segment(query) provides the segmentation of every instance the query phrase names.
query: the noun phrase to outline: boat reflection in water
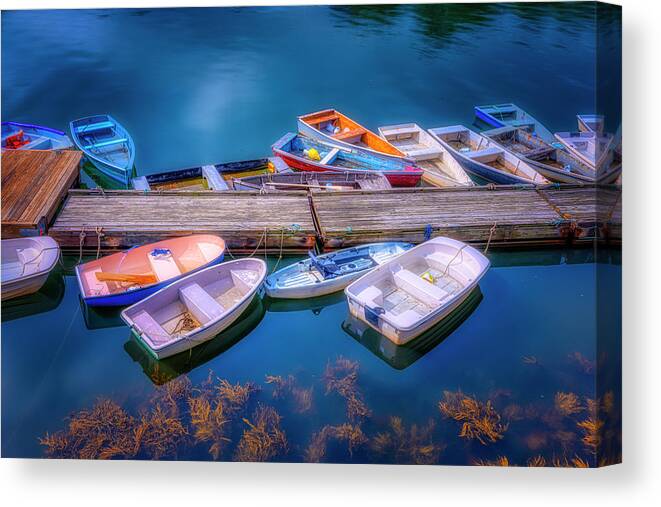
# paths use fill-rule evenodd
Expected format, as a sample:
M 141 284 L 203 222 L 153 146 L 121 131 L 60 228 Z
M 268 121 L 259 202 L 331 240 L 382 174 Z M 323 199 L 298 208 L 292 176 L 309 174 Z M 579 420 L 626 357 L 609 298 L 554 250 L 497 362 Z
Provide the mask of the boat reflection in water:
M 366 324 L 349 314 L 342 325 L 342 329 L 353 338 L 395 369 L 402 370 L 408 367 L 434 348 L 455 331 L 474 311 L 484 298 L 478 285 L 466 298 L 464 302 L 443 320 L 433 327 L 411 341 L 403 345 L 397 345 L 388 338 L 382 335 Z
M 3 301 L 2 304 L 2 321 L 9 321 L 42 313 L 53 310 L 58 307 L 64 296 L 65 290 L 65 283 L 60 269 L 56 267 L 50 274 L 43 286 L 38 291 L 31 294 Z
M 324 308 L 347 302 L 343 291 L 337 291 L 337 292 L 322 296 L 304 299 L 286 299 L 265 297 L 265 303 L 269 312 L 297 312 L 309 310 L 315 315 L 319 315 Z
M 80 294 L 78 297 L 85 324 L 88 330 L 94 330 L 126 326 L 125 325 L 120 316 L 123 307 L 91 307 L 85 303 Z
M 162 385 L 206 363 L 227 350 L 251 332 L 261 321 L 267 309 L 261 297 L 255 297 L 253 301 L 233 325 L 229 327 L 214 338 L 202 344 L 191 349 L 161 360 L 157 360 L 145 350 L 132 333 L 130 338 L 124 345 L 124 349 L 134 361 L 139 363 L 145 373 L 155 385 Z

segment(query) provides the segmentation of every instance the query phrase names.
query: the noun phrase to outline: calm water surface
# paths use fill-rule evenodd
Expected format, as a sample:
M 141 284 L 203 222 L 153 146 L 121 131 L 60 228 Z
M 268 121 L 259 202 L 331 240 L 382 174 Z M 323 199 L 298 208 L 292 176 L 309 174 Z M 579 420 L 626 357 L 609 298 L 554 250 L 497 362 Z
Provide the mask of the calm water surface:
M 211 443 L 223 442 L 217 455 L 223 460 L 254 456 L 245 438 L 245 416 L 269 443 L 267 459 L 372 462 L 472 464 L 506 457 L 511 464 L 525 464 L 533 458 L 597 461 L 580 423 L 590 420 L 589 400 L 600 397 L 595 385 L 597 271 L 609 281 L 598 290 L 618 294 L 620 266 L 617 256 L 595 264 L 592 251 L 489 253 L 493 267 L 456 320 L 437 330 L 415 349 L 396 349 L 373 333 L 360 333 L 341 296 L 299 304 L 265 301 L 256 303 L 237 327 L 189 355 L 156 365 L 136 345 L 114 311 L 96 312 L 81 307 L 74 276 L 59 269 L 39 294 L 2 305 L 2 456 L 85 455 L 78 451 L 100 434 L 101 448 L 120 442 L 135 421 L 148 420 L 155 440 L 175 443 L 163 450 L 145 443 L 136 457 L 212 459 Z M 502 5 L 239 9 L 40 11 L 2 13 L 2 118 L 66 128 L 72 118 L 109 111 L 131 131 L 137 146 L 136 167 L 143 174 L 194 165 L 263 156 L 285 131 L 295 129 L 295 114 L 335 106 L 370 127 L 413 120 L 426 127 L 471 122 L 473 104 L 513 100 L 555 130 L 574 128 L 576 112 L 594 110 L 594 13 L 588 5 Z M 192 404 L 211 369 L 217 378 L 258 387 L 243 409 L 228 414 L 222 435 L 205 440 L 191 414 Z M 463 424 L 438 410 L 445 391 L 474 397 L 496 430 L 495 442 L 459 436 Z M 107 398 L 136 420 L 113 419 L 112 424 L 90 409 Z M 614 311 L 598 323 L 617 342 L 621 317 Z M 576 394 L 575 410 L 556 402 L 557 392 Z M 170 422 L 156 424 L 155 407 L 169 407 Z M 83 432 L 65 418 L 74 414 L 74 421 L 100 419 Z M 43 446 L 38 440 L 47 434 L 59 436 L 62 445 Z M 274 408 L 282 418 L 265 417 L 258 406 Z M 283 377 L 280 390 L 268 375 Z M 281 445 L 278 428 L 286 434 L 287 446 Z

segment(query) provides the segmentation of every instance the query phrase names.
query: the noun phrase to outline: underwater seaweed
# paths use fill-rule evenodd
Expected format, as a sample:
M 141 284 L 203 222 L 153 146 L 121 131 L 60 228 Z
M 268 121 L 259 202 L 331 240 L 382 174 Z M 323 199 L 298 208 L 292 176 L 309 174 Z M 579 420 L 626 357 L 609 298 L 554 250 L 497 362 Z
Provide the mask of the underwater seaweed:
M 585 358 L 580 352 L 576 351 L 568 355 L 571 362 L 573 362 L 579 369 L 581 371 L 586 374 L 592 374 L 595 369 L 595 362 Z
M 141 419 L 134 432 L 135 438 L 135 454 L 138 454 L 139 450 L 143 449 L 151 459 L 157 460 L 166 457 L 173 458 L 177 458 L 179 448 L 187 444 L 188 429 L 184 426 L 179 418 L 163 410 L 161 405 L 157 405 L 148 413 L 143 413 Z
M 564 416 L 569 416 L 581 412 L 583 408 L 580 403 L 580 399 L 576 394 L 569 392 L 559 392 L 561 391 L 555 393 L 554 401 L 555 409 Z
M 41 445 L 45 446 L 46 457 L 57 458 L 101 459 L 120 458 L 133 458 L 137 452 L 135 434 L 136 420 L 112 400 L 106 399 L 99 399 L 91 410 L 82 410 L 71 416 L 67 429 L 51 434 L 47 434 L 39 440 Z
M 280 427 L 281 417 L 273 407 L 258 404 L 251 421 L 243 417 L 244 423 L 249 426 L 244 431 L 234 453 L 234 460 L 241 461 L 261 462 L 270 460 L 288 451 L 288 444 L 285 433 Z
M 211 401 L 204 396 L 198 396 L 189 398 L 189 407 L 191 420 L 191 424 L 194 430 L 193 436 L 196 442 L 206 442 L 211 444 L 208 450 L 212 457 L 217 460 L 221 455 L 225 444 L 231 441 L 226 433 L 227 431 L 226 425 L 230 422 L 224 411 L 224 406 L 222 400 L 218 399 Z
M 505 456 L 499 456 L 494 460 L 476 459 L 472 461 L 472 464 L 476 466 L 492 466 L 507 467 L 512 466 L 509 461 L 509 459 Z
M 390 416 L 388 430 L 377 434 L 370 443 L 371 450 L 380 456 L 390 456 L 391 462 L 399 464 L 437 464 L 444 446 L 432 442 L 432 435 L 436 424 L 431 418 L 426 425 L 421 427 L 413 423 L 407 430 L 400 417 Z
M 231 442 L 230 434 L 232 422 L 244 413 L 252 397 L 259 388 L 252 382 L 232 384 L 228 381 L 217 377 L 210 371 L 208 377 L 199 387 L 192 390 L 188 398 L 188 404 L 194 440 L 198 443 L 206 442 L 210 444 L 208 451 L 215 461 L 220 458 L 227 444 Z
M 169 416 L 174 417 L 180 416 L 192 391 L 192 383 L 186 375 L 174 379 L 162 385 L 157 386 L 154 393 L 149 400 L 151 406 L 160 405 L 166 408 Z
M 313 435 L 304 455 L 304 460 L 309 463 L 318 463 L 322 461 L 326 455 L 329 440 L 343 441 L 347 441 L 347 451 L 352 457 L 354 449 L 367 442 L 367 438 L 364 434 L 359 426 L 346 423 L 338 426 L 333 426 L 327 425 Z
M 274 386 L 273 394 L 273 398 L 277 399 L 281 399 L 288 395 L 292 397 L 294 404 L 294 411 L 299 414 L 308 412 L 312 408 L 313 394 L 313 387 L 305 389 L 298 386 L 294 375 L 288 375 L 286 379 L 280 376 L 267 375 L 265 382 Z
M 546 465 L 546 459 L 541 455 L 537 455 L 532 457 L 527 460 L 527 466 L 530 467 L 545 467 Z
M 565 468 L 569 467 L 580 468 L 590 468 L 590 464 L 577 455 L 576 455 L 570 460 L 565 456 L 560 457 L 562 458 L 554 457 L 551 462 L 554 467 L 561 467 Z
M 460 438 L 476 439 L 482 444 L 495 443 L 502 438 L 509 425 L 501 423 L 501 417 L 493 407 L 489 399 L 485 404 L 460 392 L 444 391 L 444 399 L 439 402 L 438 406 L 441 413 L 445 416 L 463 424 L 459 434 Z
M 333 365 L 328 363 L 323 375 L 323 379 L 326 389 L 326 395 L 335 392 L 345 399 L 347 404 L 347 416 L 350 421 L 354 422 L 371 416 L 371 411 L 364 401 L 362 393 L 357 386 L 358 372 L 358 362 L 347 359 L 343 357 L 339 357 Z
M 602 442 L 602 431 L 604 424 L 602 420 L 592 417 L 588 417 L 588 418 L 577 423 L 578 427 L 583 430 L 582 442 L 588 450 L 594 454 L 596 454 Z
M 525 437 L 524 441 L 528 449 L 533 451 L 537 451 L 547 446 L 548 442 L 548 438 L 546 434 L 542 432 L 533 432 Z

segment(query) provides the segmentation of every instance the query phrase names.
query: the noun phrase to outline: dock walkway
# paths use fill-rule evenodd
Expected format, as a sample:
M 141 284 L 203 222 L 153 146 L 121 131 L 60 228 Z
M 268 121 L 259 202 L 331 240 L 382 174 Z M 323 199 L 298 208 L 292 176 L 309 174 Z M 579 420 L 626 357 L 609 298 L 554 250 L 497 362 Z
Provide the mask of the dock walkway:
M 2 238 L 9 238 L 43 231 L 53 218 L 61 202 L 67 195 L 67 191 L 75 183 L 79 176 L 79 167 L 82 153 L 73 150 L 44 151 L 40 150 L 7 150 L 2 152 L 2 197 L 1 201 L 2 223 Z
M 586 244 L 599 240 L 619 241 L 621 230 L 621 191 L 614 187 L 561 186 L 550 185 L 545 187 L 495 186 L 463 188 L 423 188 L 370 191 L 318 192 L 289 191 L 268 193 L 248 192 L 190 192 L 164 191 L 160 192 L 71 190 L 63 208 L 49 232 L 64 248 L 78 250 L 81 244 L 85 250 L 98 248 L 102 250 L 126 248 L 139 244 L 194 233 L 214 233 L 224 237 L 231 252 L 303 253 L 316 245 L 323 249 L 332 249 L 378 241 L 407 241 L 419 243 L 430 237 L 445 235 L 467 242 L 494 247 Z
M 225 241 L 230 252 L 245 253 L 263 250 L 286 253 L 306 251 L 315 245 L 316 233 L 306 192 L 280 192 L 276 194 L 261 194 L 257 192 L 221 192 L 209 191 L 189 192 L 167 191 L 129 191 L 71 190 L 63 209 L 48 232 L 65 249 L 79 249 L 82 240 L 83 248 L 120 249 L 168 238 L 196 233 L 208 233 L 220 235 Z

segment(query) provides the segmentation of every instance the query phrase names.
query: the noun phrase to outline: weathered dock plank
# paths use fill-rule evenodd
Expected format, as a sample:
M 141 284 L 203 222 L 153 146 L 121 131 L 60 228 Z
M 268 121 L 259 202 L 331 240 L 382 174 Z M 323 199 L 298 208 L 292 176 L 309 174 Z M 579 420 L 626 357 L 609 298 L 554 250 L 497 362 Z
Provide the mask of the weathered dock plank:
M 306 192 L 281 192 L 277 194 L 262 194 L 255 192 L 215 192 L 211 191 L 189 192 L 164 191 L 160 192 L 79 190 L 71 190 L 62 210 L 49 232 L 64 248 L 78 250 L 81 240 L 81 232 L 85 232 L 82 248 L 104 250 L 125 248 L 171 237 L 197 233 L 214 233 L 224 238 L 230 251 L 236 253 L 250 253 L 256 250 L 272 252 L 300 252 L 314 247 L 316 234 Z
M 79 177 L 79 166 L 82 155 L 80 151 L 66 150 L 7 150 L 2 153 L 2 237 L 6 238 L 18 236 L 48 225 L 69 189 Z
M 594 187 L 569 186 L 565 188 L 550 187 L 546 188 L 500 186 L 499 187 L 398 189 L 376 192 L 341 192 L 314 194 L 311 198 L 321 240 L 325 249 L 345 247 L 373 241 L 407 241 L 418 243 L 430 236 L 444 235 L 472 243 L 483 244 L 487 242 L 494 246 L 517 246 L 592 241 L 595 237 L 586 233 L 578 234 L 574 220 L 582 227 L 594 233 L 596 220 L 596 200 Z

